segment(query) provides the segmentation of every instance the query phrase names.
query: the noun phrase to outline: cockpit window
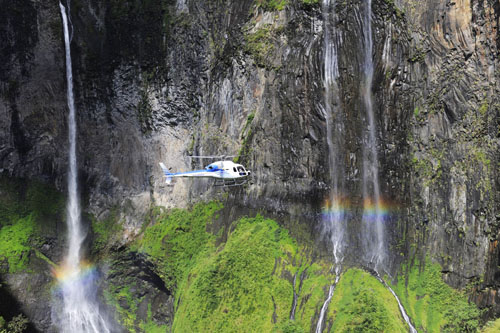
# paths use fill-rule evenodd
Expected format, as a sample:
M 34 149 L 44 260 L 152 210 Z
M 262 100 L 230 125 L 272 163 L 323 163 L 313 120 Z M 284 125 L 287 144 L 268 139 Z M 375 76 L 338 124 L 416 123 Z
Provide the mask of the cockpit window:
M 233 167 L 233 171 L 236 172 L 237 172 L 236 167 Z
M 242 166 L 238 166 L 238 171 L 241 172 L 245 172 L 244 168 Z

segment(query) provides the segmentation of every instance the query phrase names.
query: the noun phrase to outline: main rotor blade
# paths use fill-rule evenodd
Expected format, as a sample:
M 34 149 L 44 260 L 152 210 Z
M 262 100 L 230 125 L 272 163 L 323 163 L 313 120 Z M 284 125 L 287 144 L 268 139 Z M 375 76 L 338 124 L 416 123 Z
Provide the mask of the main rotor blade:
M 187 157 L 194 158 L 220 158 L 221 156 L 219 155 L 217 156 L 189 156 Z
M 222 159 L 231 157 L 235 157 L 239 155 L 208 155 L 206 156 L 189 156 L 187 157 L 194 158 L 204 158 L 213 159 L 217 158 L 218 159 Z

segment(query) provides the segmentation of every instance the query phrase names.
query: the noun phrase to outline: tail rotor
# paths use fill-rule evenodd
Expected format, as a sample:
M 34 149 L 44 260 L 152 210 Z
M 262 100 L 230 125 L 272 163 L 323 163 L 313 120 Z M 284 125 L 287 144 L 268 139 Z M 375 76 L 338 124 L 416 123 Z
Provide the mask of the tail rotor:
M 171 184 L 172 180 L 172 176 L 171 178 L 172 173 L 170 173 L 164 164 L 160 162 L 159 164 L 166 178 L 166 184 Z

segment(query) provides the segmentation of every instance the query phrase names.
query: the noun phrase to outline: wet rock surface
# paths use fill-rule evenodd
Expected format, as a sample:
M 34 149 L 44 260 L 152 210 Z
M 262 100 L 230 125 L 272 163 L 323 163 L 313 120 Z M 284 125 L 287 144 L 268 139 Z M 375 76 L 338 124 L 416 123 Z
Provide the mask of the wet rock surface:
M 204 162 L 188 159 L 187 155 L 237 154 L 254 175 L 250 185 L 229 191 L 228 203 L 269 213 L 303 237 L 316 239 L 323 201 L 328 197 L 330 180 L 325 120 L 321 111 L 323 101 L 322 66 L 323 21 L 320 5 L 293 0 L 281 11 L 267 11 L 250 1 L 126 1 L 103 3 L 91 0 L 72 1 L 73 40 L 72 45 L 79 131 L 78 148 L 80 179 L 87 211 L 102 219 L 114 205 L 120 207 L 127 239 L 136 236 L 151 204 L 183 208 L 198 200 L 223 197 L 205 181 L 182 180 L 169 187 L 165 186 L 157 162 L 162 161 L 175 172 L 200 167 Z M 499 256 L 499 148 L 498 24 L 500 7 L 494 0 L 440 1 L 374 0 L 372 7 L 375 75 L 372 89 L 375 108 L 381 190 L 390 210 L 387 226 L 392 274 L 397 270 L 401 261 L 429 256 L 441 263 L 445 280 L 455 288 L 474 284 L 473 300 L 488 310 L 487 316 L 500 315 L 497 292 L 500 287 Z M 3 18 L 0 25 L 2 63 L 0 69 L 0 169 L 7 174 L 46 180 L 64 190 L 67 158 L 66 104 L 62 31 L 57 2 L 0 2 Z M 361 189 L 363 134 L 367 129 L 359 86 L 362 79 L 362 29 L 359 17 L 362 1 L 337 1 L 333 21 L 338 34 L 340 106 L 344 131 L 338 155 L 342 166 L 342 190 L 353 205 L 349 220 L 350 261 L 357 262 L 363 204 Z M 171 297 L 151 281 L 147 281 L 159 296 L 147 297 Z M 138 281 L 144 281 L 132 267 L 129 275 Z M 117 253 L 119 259 L 128 262 L 136 260 Z M 322 244 L 323 255 L 328 255 L 328 244 Z
M 153 264 L 143 255 L 132 252 L 127 252 L 125 248 L 114 250 L 110 257 L 109 264 L 104 271 L 103 278 L 106 282 L 105 290 L 111 290 L 111 295 L 117 302 L 116 306 L 119 311 L 129 311 L 135 320 L 131 324 L 138 330 L 140 322 L 148 320 L 153 322 L 158 326 L 163 325 L 170 327 L 173 321 L 174 311 L 174 298 L 171 292 L 166 287 L 160 276 L 155 273 Z

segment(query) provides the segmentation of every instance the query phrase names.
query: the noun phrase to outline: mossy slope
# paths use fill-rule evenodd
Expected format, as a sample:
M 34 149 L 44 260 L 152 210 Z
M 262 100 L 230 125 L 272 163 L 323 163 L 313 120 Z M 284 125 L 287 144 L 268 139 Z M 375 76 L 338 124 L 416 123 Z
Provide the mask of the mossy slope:
M 476 306 L 468 302 L 465 293 L 454 289 L 449 286 L 442 280 L 441 271 L 441 267 L 437 264 L 427 260 L 424 265 L 415 264 L 407 267 L 403 267 L 404 273 L 398 278 L 397 283 L 393 285 L 393 288 L 398 295 L 408 314 L 412 319 L 417 330 L 429 332 L 474 332 L 478 330 L 480 312 Z
M 145 229 L 143 237 L 133 247 L 146 253 L 156 265 L 160 275 L 175 295 L 175 314 L 172 328 L 174 332 L 212 331 L 221 332 L 307 332 L 315 328 L 320 310 L 334 276 L 330 273 L 331 263 L 319 260 L 313 261 L 307 249 L 298 245 L 275 221 L 259 216 L 252 218 L 243 218 L 233 223 L 226 242 L 216 246 L 216 235 L 207 232 L 213 219 L 223 206 L 214 202 L 197 204 L 189 211 L 177 209 L 167 211 L 158 208 L 153 216 L 153 225 Z M 386 287 L 367 272 L 357 269 L 349 269 L 342 276 L 331 301 L 324 326 L 334 332 L 407 332 L 408 328 L 401 315 L 396 300 Z M 479 312 L 475 306 L 469 305 L 464 295 L 447 286 L 441 279 L 439 266 L 428 264 L 426 270 L 421 273 L 414 267 L 410 272 L 408 288 L 403 282 L 394 286 L 410 316 L 418 328 L 429 332 L 477 329 Z M 294 291 L 298 294 L 295 320 L 289 320 Z
M 57 221 L 61 220 L 64 204 L 64 199 L 61 193 L 50 186 L 40 182 L 0 177 L 0 273 L 14 273 L 28 269 L 30 251 L 34 251 L 38 256 L 42 255 L 37 251 L 44 242 L 44 238 L 54 235 Z
M 407 332 L 408 329 L 400 313 L 397 302 L 394 297 L 384 285 L 369 273 L 358 269 L 349 269 L 342 276 L 336 288 L 329 307 L 327 322 L 331 327 L 331 332 Z
M 183 287 L 181 292 L 173 328 L 179 331 L 233 331 L 237 332 L 246 331 L 271 331 L 278 318 L 282 319 L 287 317 L 292 303 L 292 286 L 288 281 L 272 273 L 279 258 L 285 256 L 286 247 L 291 241 L 286 232 L 278 227 L 275 222 L 258 217 L 254 219 L 245 218 L 240 220 L 235 230 L 222 250 L 201 260 L 195 265 Z
M 492 321 L 487 323 L 481 332 L 484 333 L 495 333 L 500 332 L 500 319 L 496 319 L 498 320 Z
M 326 296 L 325 291 L 334 278 L 329 272 L 330 265 L 327 261 L 312 263 L 305 248 L 299 247 L 286 230 L 278 226 L 276 222 L 260 216 L 253 218 L 243 218 L 234 222 L 226 242 L 216 247 L 215 242 L 217 236 L 205 231 L 223 205 L 213 202 L 197 204 L 190 211 L 175 209 L 168 212 L 157 208 L 153 225 L 145 229 L 143 237 L 132 247 L 148 254 L 165 282 L 175 293 L 175 315 L 172 330 L 176 332 L 215 331 L 222 332 L 309 331 Z M 289 320 L 294 291 L 298 294 L 295 321 Z M 298 276 L 294 287 L 293 275 Z

